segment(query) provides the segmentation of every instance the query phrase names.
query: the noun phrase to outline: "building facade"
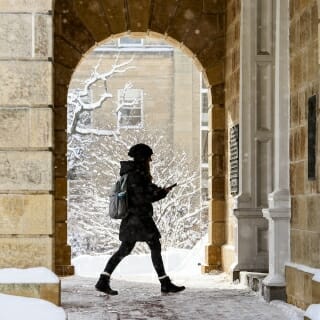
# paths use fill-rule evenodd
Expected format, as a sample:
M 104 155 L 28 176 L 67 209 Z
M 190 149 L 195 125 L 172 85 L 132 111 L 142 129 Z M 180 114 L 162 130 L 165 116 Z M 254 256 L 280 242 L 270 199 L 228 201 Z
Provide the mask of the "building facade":
M 87 103 L 96 103 L 105 92 L 111 93 L 112 97 L 106 99 L 101 106 L 90 113 L 89 127 L 97 129 L 116 131 L 135 129 L 156 130 L 162 130 L 165 137 L 174 150 L 184 150 L 195 165 L 199 166 L 200 118 L 200 113 L 204 108 L 204 118 L 207 113 L 207 103 L 208 97 L 203 92 L 200 97 L 201 84 L 201 74 L 191 58 L 178 49 L 157 38 L 121 37 L 102 44 L 89 52 L 83 59 L 75 71 L 70 82 L 69 91 L 80 90 L 84 88 L 85 81 L 90 77 L 95 67 L 99 65 L 97 69 L 100 73 L 110 72 L 115 62 L 119 65 L 129 63 L 119 72 L 115 71 L 107 82 L 107 89 L 102 81 L 97 81 L 89 90 L 89 95 L 85 98 Z M 199 108 L 201 103 L 205 104 L 203 108 Z M 125 87 L 130 84 L 130 88 Z M 188 122 L 188 126 L 183 125 Z
M 67 230 L 66 201 L 66 106 L 68 87 L 74 70 L 84 55 L 100 42 L 130 33 L 143 37 L 148 34 L 168 41 L 192 57 L 208 82 L 211 96 L 208 115 L 209 244 L 204 248 L 206 255 L 205 272 L 218 268 L 236 275 L 243 270 L 269 272 L 264 282 L 266 297 L 286 296 L 287 301 L 305 309 L 311 305 L 320 303 L 319 274 L 320 270 L 319 169 L 318 127 L 319 65 L 319 16 L 320 4 L 318 0 L 281 0 L 157 1 L 129 1 L 124 4 L 101 1 L 33 1 L 9 0 L 0 2 L 1 22 L 0 76 L 2 85 L 0 91 L 1 124 L 0 181 L 2 215 L 1 230 L 1 267 L 26 267 L 36 265 L 46 266 L 61 274 L 71 273 L 69 248 L 66 239 Z M 187 128 L 191 123 L 185 118 L 182 122 Z

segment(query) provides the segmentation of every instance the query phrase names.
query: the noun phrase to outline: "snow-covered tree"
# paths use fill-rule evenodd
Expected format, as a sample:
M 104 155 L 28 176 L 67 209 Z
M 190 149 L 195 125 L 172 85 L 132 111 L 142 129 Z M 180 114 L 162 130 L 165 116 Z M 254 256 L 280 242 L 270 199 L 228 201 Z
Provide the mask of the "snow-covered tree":
M 119 64 L 118 56 L 112 70 L 99 74 L 97 65 L 83 88 L 69 93 L 68 98 L 68 171 L 69 183 L 68 208 L 69 242 L 73 248 L 73 255 L 101 253 L 111 253 L 119 244 L 118 235 L 119 221 L 111 219 L 108 215 L 108 195 L 113 184 L 119 176 L 120 160 L 126 160 L 128 149 L 134 144 L 143 142 L 151 146 L 155 153 L 152 165 L 152 174 L 154 182 L 160 186 L 167 186 L 177 181 L 178 186 L 171 191 L 166 198 L 154 204 L 154 219 L 159 228 L 162 235 L 162 243 L 164 247 L 170 247 L 191 248 L 203 235 L 205 227 L 201 218 L 207 208 L 200 202 L 200 178 L 198 169 L 184 152 L 173 152 L 173 148 L 165 138 L 165 133 L 159 130 L 148 131 L 142 127 L 138 129 L 96 129 L 89 126 L 87 120 L 89 113 L 101 107 L 105 99 L 112 99 L 112 95 L 108 91 L 108 82 L 115 73 L 127 70 L 132 59 Z M 98 100 L 91 103 L 86 103 L 90 88 L 99 81 L 103 82 L 104 92 Z M 133 88 L 133 83 L 124 83 L 122 94 L 125 95 L 127 90 Z M 120 99 L 120 104 L 117 105 L 116 112 L 118 117 L 122 107 L 121 102 L 126 99 Z M 134 107 L 137 102 L 134 98 L 131 102 L 126 101 L 126 109 L 130 105 Z M 138 245 L 135 251 L 144 252 L 147 248 L 142 245 Z
M 91 128 L 86 125 L 91 112 L 103 106 L 104 102 L 108 99 L 112 99 L 113 95 L 108 90 L 108 81 L 117 74 L 126 72 L 128 70 L 136 67 L 129 64 L 133 61 L 133 57 L 130 59 L 123 62 L 119 63 L 120 54 L 118 54 L 113 65 L 112 64 L 111 69 L 106 72 L 99 72 L 99 69 L 101 58 L 97 65 L 94 67 L 90 76 L 84 83 L 84 87 L 81 89 L 73 90 L 69 90 L 68 95 L 68 134 L 83 134 L 81 135 L 89 134 L 106 136 L 118 134 L 119 133 L 117 129 L 109 130 L 104 130 Z M 88 98 L 92 89 L 95 85 L 99 85 L 104 88 L 104 92 L 99 97 L 96 101 L 87 102 Z M 128 82 L 124 85 L 123 94 L 124 96 L 128 89 L 132 88 L 132 83 Z M 119 105 L 116 111 L 117 114 L 121 112 L 121 105 Z M 137 101 L 132 101 L 133 106 Z
M 69 183 L 69 222 L 70 242 L 76 253 L 111 252 L 119 244 L 118 237 L 118 227 L 119 221 L 111 219 L 108 215 L 108 208 L 110 188 L 119 176 L 119 161 L 128 159 L 127 153 L 130 146 L 139 142 L 151 145 L 154 150 L 155 154 L 152 164 L 152 171 L 153 181 L 160 186 L 168 186 L 176 182 L 178 186 L 171 191 L 166 198 L 154 204 L 154 219 L 159 228 L 162 235 L 162 242 L 165 247 L 191 248 L 203 234 L 205 227 L 201 222 L 201 217 L 206 208 L 200 201 L 199 188 L 199 175 L 198 170 L 194 170 L 186 154 L 182 152 L 172 153 L 172 149 L 161 132 L 150 132 L 143 130 L 131 131 L 116 137 L 102 136 L 71 137 L 70 147 L 78 150 L 78 161 L 74 161 L 74 166 L 68 170 L 73 176 Z M 136 250 L 145 251 L 142 246 Z

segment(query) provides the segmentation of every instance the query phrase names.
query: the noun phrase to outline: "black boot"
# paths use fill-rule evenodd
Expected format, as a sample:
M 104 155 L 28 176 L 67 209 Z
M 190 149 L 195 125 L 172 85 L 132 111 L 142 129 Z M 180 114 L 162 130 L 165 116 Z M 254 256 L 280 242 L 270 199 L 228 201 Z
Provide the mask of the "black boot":
M 95 286 L 96 289 L 101 292 L 111 295 L 117 295 L 118 293 L 118 291 L 116 291 L 110 288 L 110 275 L 104 273 L 102 274 L 101 274 L 99 279 Z
M 170 278 L 167 275 L 166 277 L 159 279 L 161 284 L 161 292 L 166 293 L 174 293 L 179 292 L 185 289 L 185 286 L 177 286 L 171 282 Z

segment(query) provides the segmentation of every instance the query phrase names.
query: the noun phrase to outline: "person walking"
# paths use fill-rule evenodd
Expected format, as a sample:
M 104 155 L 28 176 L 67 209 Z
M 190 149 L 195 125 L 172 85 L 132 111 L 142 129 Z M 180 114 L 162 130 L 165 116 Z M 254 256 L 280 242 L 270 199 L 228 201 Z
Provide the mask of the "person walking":
M 161 285 L 161 292 L 167 293 L 183 291 L 185 286 L 178 286 L 172 283 L 170 278 L 166 275 L 161 254 L 160 233 L 153 219 L 153 209 L 152 202 L 158 201 L 166 197 L 171 188 L 162 188 L 152 183 L 152 177 L 150 173 L 150 163 L 153 152 L 148 145 L 140 143 L 133 146 L 129 150 L 128 155 L 133 158 L 133 161 L 120 161 L 120 175 L 128 174 L 127 181 L 128 203 L 128 215 L 122 219 L 120 226 L 119 237 L 121 244 L 118 250 L 111 256 L 99 278 L 95 286 L 97 290 L 110 295 L 117 295 L 118 292 L 110 288 L 110 278 L 112 273 L 123 258 L 130 254 L 137 242 L 146 242 L 151 250 L 151 259 Z

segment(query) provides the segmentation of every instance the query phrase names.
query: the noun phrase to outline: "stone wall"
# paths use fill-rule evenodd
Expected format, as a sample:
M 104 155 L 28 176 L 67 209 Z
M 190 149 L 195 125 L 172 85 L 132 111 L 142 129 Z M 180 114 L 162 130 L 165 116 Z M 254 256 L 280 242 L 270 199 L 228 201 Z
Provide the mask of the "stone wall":
M 319 100 L 319 53 L 318 12 L 317 1 L 290 1 L 290 86 L 291 90 L 290 121 L 290 175 L 292 216 L 291 221 L 291 260 L 295 265 L 287 266 L 286 271 L 288 302 L 305 309 L 310 303 L 320 303 L 319 296 L 313 298 L 312 289 L 312 274 L 305 272 L 301 266 L 309 267 L 319 270 L 320 266 L 320 217 L 319 213 L 320 201 L 320 183 L 319 175 L 320 163 L 316 160 L 316 179 L 308 179 L 308 99 L 315 94 Z M 317 102 L 317 140 L 319 136 L 319 102 Z M 319 146 L 316 146 L 316 158 L 320 157 Z
M 53 199 L 52 192 L 54 187 L 52 174 L 53 160 L 52 150 L 53 146 L 52 75 L 52 1 L 44 0 L 39 1 L 5 0 L 0 2 L 1 19 L 0 24 L 0 185 L 0 268 L 11 267 L 23 268 L 41 265 L 54 270 L 54 234 Z
M 229 153 L 230 147 L 229 143 L 230 139 L 230 128 L 239 123 L 240 95 L 240 24 L 241 0 L 228 0 L 226 14 L 227 18 L 226 41 L 226 93 L 225 97 L 226 109 L 227 114 L 225 118 L 226 123 L 225 138 L 226 136 L 225 163 L 227 173 L 225 180 L 226 208 L 225 237 L 226 243 L 223 247 L 222 256 L 222 261 L 223 269 L 227 271 L 230 270 L 230 267 L 234 261 L 234 230 L 235 224 L 233 212 L 233 196 L 231 195 L 230 182 L 230 155 Z

